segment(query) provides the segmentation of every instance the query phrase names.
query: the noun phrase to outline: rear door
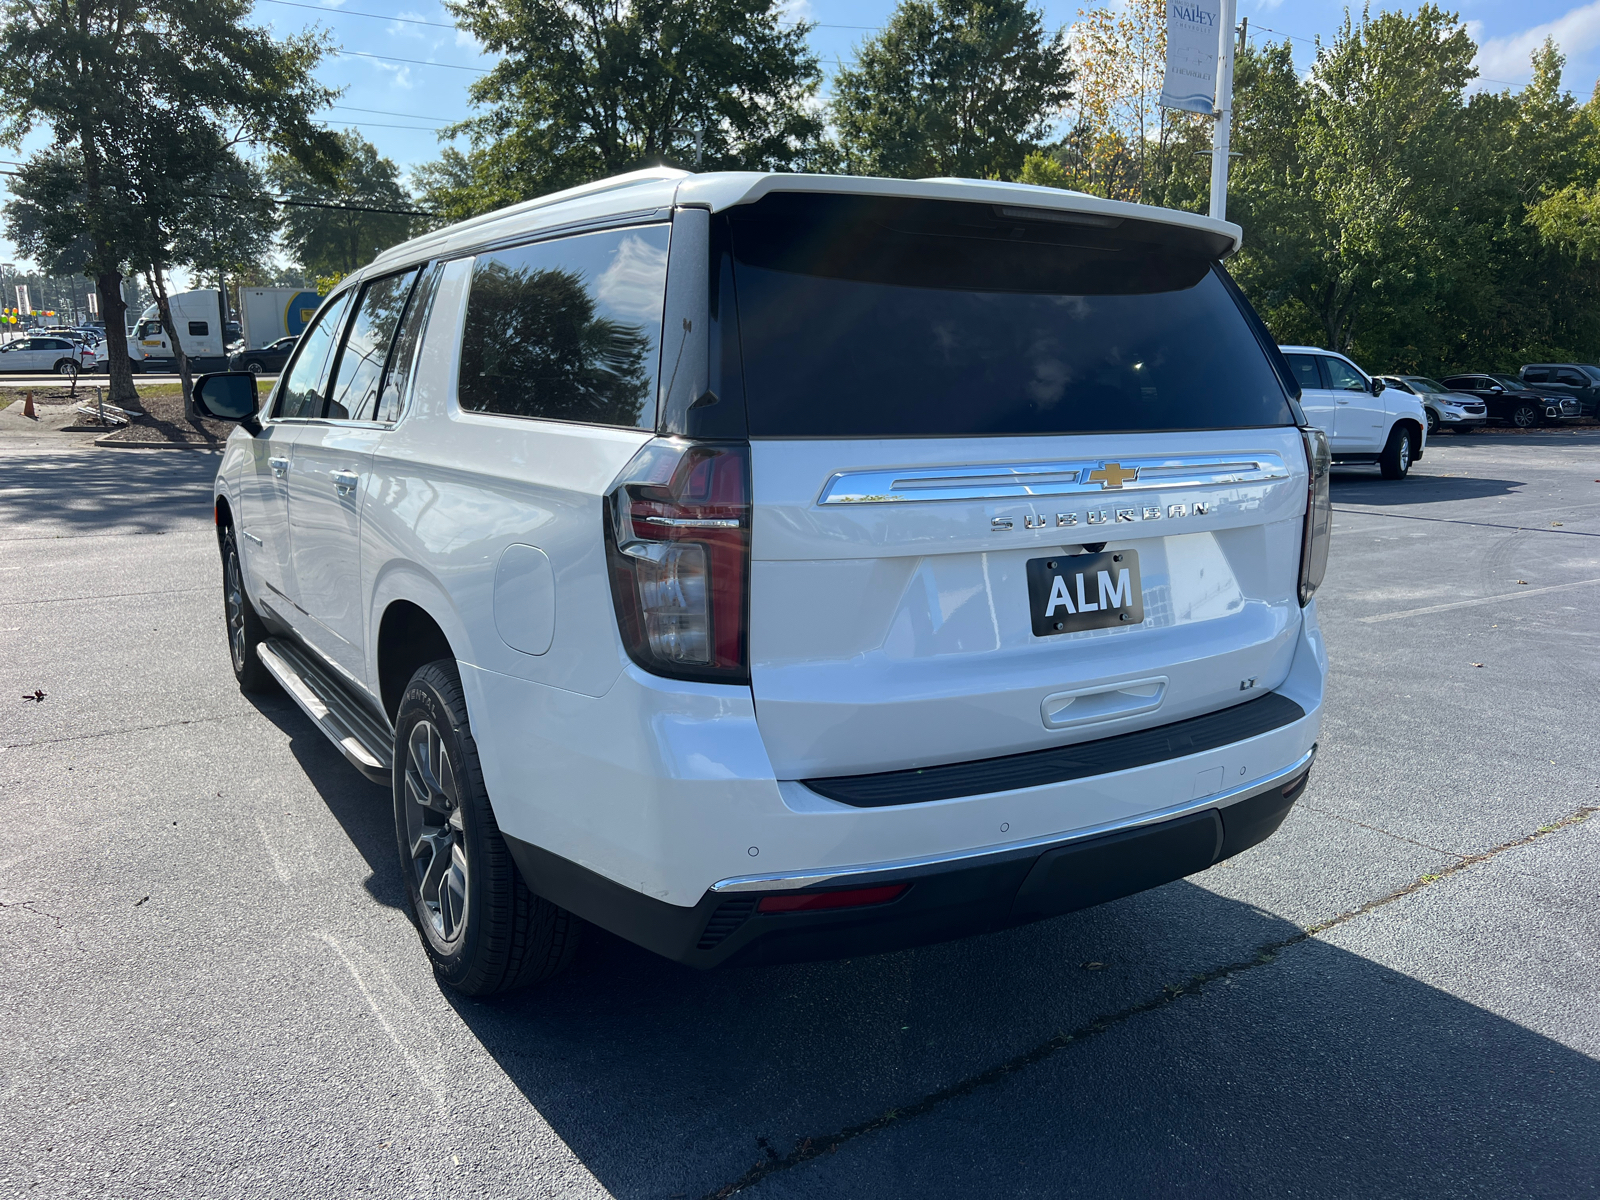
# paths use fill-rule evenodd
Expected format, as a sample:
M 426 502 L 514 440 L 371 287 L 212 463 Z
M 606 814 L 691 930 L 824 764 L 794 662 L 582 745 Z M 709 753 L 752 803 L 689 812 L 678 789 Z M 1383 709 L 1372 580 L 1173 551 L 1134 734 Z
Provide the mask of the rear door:
M 361 594 L 360 516 L 370 478 L 372 453 L 386 426 L 377 421 L 380 392 L 389 352 L 418 272 L 412 270 L 371 280 L 363 286 L 320 398 L 320 417 L 302 429 L 295 441 L 289 487 L 291 559 L 297 605 L 311 618 L 302 632 L 309 642 L 356 680 L 365 684 L 364 611 Z
M 1286 353 L 1285 357 L 1301 387 L 1300 403 L 1308 421 L 1324 431 L 1332 441 L 1334 432 L 1336 411 L 1335 398 L 1329 387 L 1323 363 L 1324 356 L 1304 353 Z
M 1252 699 L 1286 677 L 1301 619 L 1295 588 L 1307 469 L 1283 377 L 1203 250 L 1144 228 L 1105 233 L 973 207 L 796 200 L 791 196 L 731 216 L 751 454 L 753 508 L 748 650 L 759 729 L 780 779 L 856 774 L 997 756 L 1162 724 Z

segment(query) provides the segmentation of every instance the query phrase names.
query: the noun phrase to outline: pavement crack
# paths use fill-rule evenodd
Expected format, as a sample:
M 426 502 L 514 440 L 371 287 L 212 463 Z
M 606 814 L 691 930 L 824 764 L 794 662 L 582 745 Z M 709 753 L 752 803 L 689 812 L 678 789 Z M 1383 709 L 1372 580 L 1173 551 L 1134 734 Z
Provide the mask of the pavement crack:
M 13 600 L 0 599 L 0 605 L 15 606 L 40 604 L 119 600 L 134 597 L 175 595 L 209 591 L 213 589 L 208 585 L 203 587 L 157 589 L 149 591 L 83 596 L 33 598 L 29 599 Z
M 64 929 L 64 918 L 44 911 L 36 907 L 37 901 L 26 901 L 15 903 L 0 902 L 0 909 L 16 909 L 53 921 L 57 930 Z
M 1304 929 L 1290 937 L 1258 945 L 1250 957 L 1194 975 L 1182 983 L 1165 985 L 1160 993 L 1110 1013 L 1097 1016 L 1070 1031 L 1058 1033 L 1022 1053 L 906 1104 L 832 1133 L 806 1137 L 787 1155 L 763 1158 L 735 1180 L 705 1194 L 702 1200 L 724 1200 L 774 1175 L 838 1150 L 840 1146 L 939 1108 L 949 1102 L 995 1084 L 1082 1041 L 1111 1030 L 1136 1017 L 1165 1008 L 1188 996 L 1198 996 L 1208 987 L 1276 961 L 1285 950 L 1431 886 L 1459 872 L 1577 824 L 1600 810 L 1600 806 L 1585 806 L 1530 833 L 1477 854 L 1465 856 L 1434 873 L 1421 876 L 1409 884 Z
M 1463 859 L 1468 856 L 1459 853 L 1430 845 L 1391 831 L 1353 819 L 1331 811 L 1318 808 L 1301 801 L 1298 807 L 1317 814 L 1353 825 L 1451 858 Z
M 10 744 L 0 747 L 6 750 L 26 748 L 117 736 L 137 732 L 151 731 L 195 724 L 221 722 L 249 715 L 247 712 L 183 719 L 151 725 L 115 728 L 96 732 Z M 299 711 L 286 707 L 281 710 L 275 709 L 270 711 Z
M 1559 528 L 1524 526 L 1515 526 L 1501 523 L 1474 521 L 1459 519 L 1430 517 L 1412 514 L 1374 511 L 1369 509 L 1344 507 L 1335 505 L 1332 511 L 1340 513 L 1395 519 L 1454 524 L 1472 527 L 1499 529 L 1518 532 L 1587 537 L 1600 537 L 1600 533 Z

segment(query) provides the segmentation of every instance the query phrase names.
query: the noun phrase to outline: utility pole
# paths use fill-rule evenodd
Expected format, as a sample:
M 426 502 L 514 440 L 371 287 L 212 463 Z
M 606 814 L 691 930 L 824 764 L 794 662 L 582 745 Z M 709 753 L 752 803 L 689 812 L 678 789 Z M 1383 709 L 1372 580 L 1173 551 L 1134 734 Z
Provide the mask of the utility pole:
M 1209 216 L 1221 220 L 1226 219 L 1227 187 L 1229 170 L 1237 0 L 1221 0 L 1216 86 L 1216 117 L 1214 125 Z

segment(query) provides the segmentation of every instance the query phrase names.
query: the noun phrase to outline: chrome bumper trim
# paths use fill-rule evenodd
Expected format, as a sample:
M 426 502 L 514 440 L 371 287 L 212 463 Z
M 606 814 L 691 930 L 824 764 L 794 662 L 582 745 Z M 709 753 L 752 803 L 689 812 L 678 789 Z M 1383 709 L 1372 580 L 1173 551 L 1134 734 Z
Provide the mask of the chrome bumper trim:
M 868 864 L 847 866 L 812 872 L 738 876 L 716 882 L 709 890 L 715 894 L 781 891 L 817 886 L 841 880 L 856 881 L 865 876 L 891 878 L 897 875 L 921 871 L 933 866 L 976 865 L 979 859 L 1011 857 L 1026 852 L 1039 852 L 1096 837 L 1153 824 L 1213 808 L 1221 808 L 1283 785 L 1310 768 L 1318 751 L 1315 745 L 1287 768 L 1229 790 L 1118 821 L 1108 822 L 1061 834 L 943 854 Z

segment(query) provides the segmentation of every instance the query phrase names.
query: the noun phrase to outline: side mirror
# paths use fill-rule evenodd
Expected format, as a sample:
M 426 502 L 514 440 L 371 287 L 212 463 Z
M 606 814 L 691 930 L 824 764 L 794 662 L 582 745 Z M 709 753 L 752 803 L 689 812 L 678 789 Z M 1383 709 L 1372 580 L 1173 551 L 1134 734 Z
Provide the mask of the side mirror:
M 1490 392 L 1498 394 L 1503 394 L 1505 390 L 1501 385 L 1496 384 L 1492 384 L 1489 389 Z
M 1376 396 L 1383 392 L 1387 386 L 1381 378 L 1374 377 L 1371 382 L 1371 391 L 1372 395 Z
M 223 372 L 204 375 L 194 384 L 193 397 L 196 406 L 206 415 L 219 420 L 238 423 L 253 435 L 261 429 L 257 416 L 259 401 L 256 377 L 248 372 Z

